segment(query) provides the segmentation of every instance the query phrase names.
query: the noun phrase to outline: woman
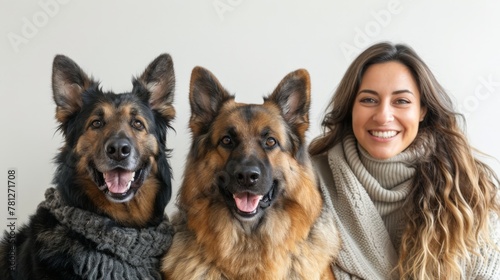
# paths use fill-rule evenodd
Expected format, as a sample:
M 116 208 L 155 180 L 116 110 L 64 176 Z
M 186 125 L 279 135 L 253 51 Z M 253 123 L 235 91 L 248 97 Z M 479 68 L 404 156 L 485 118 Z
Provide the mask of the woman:
M 323 122 L 324 134 L 311 142 L 310 149 L 327 203 L 333 210 L 343 243 L 343 248 L 333 269 L 338 279 L 500 279 L 500 223 L 498 217 L 500 210 L 498 191 L 499 180 L 491 168 L 477 159 L 459 125 L 458 118 L 462 116 L 454 111 L 451 100 L 421 58 L 409 46 L 380 43 L 369 48 L 357 57 L 348 69 L 335 92 Z

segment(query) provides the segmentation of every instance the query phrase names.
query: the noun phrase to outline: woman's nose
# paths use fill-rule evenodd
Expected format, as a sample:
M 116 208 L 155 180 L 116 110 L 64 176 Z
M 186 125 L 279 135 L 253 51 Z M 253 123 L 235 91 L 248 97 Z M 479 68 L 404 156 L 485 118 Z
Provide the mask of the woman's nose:
M 373 117 L 373 120 L 380 124 L 386 124 L 392 122 L 394 119 L 393 112 L 391 106 L 388 104 L 380 104 L 380 106 L 378 106 L 376 111 Z

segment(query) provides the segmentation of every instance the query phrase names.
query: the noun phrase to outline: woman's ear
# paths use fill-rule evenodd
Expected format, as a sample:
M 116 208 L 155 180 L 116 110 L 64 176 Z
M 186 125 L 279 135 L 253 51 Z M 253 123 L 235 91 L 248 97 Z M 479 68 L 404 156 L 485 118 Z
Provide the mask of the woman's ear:
M 420 110 L 420 122 L 422 122 L 423 121 L 425 117 L 427 112 L 427 108 L 426 106 L 422 106 Z

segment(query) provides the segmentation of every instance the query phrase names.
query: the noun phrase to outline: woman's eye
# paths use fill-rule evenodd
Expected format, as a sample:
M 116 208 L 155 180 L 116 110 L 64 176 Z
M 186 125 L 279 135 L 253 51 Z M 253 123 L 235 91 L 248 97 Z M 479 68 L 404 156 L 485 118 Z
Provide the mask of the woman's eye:
M 361 104 L 362 103 L 366 103 L 370 104 L 372 103 L 376 103 L 377 101 L 373 98 L 372 98 L 367 97 L 365 98 L 360 99 Z
M 277 143 L 276 139 L 272 137 L 268 137 L 265 142 L 266 147 L 270 148 L 274 147 Z
M 94 120 L 91 124 L 92 128 L 97 129 L 97 128 L 101 128 L 103 126 L 103 122 L 100 120 Z
M 397 104 L 410 104 L 411 102 L 409 100 L 403 99 L 399 99 L 394 102 Z
M 135 129 L 140 130 L 144 129 L 144 126 L 142 122 L 138 120 L 134 120 L 133 122 L 132 120 L 132 125 Z

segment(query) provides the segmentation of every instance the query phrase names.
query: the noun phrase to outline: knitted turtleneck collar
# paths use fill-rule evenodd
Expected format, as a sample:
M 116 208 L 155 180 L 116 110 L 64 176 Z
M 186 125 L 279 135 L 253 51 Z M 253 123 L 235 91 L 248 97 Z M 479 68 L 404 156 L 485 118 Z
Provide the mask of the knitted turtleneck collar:
M 345 150 L 352 150 L 354 153 L 353 145 L 357 145 L 358 156 L 353 155 L 347 157 L 349 162 L 355 164 L 355 160 L 359 159 L 366 170 L 379 184 L 383 188 L 387 190 L 391 190 L 414 176 L 416 170 L 411 165 L 416 157 L 415 153 L 411 151 L 405 151 L 391 158 L 382 160 L 373 158 L 361 145 L 354 143 L 352 138 L 348 138 L 344 143 Z
M 382 217 L 400 208 L 411 190 L 411 182 L 415 173 L 415 169 L 410 165 L 417 155 L 409 151 L 405 151 L 391 158 L 382 160 L 374 158 L 354 140 L 354 137 L 349 137 L 343 142 L 346 159 L 352 171 L 365 189 L 379 211 Z
M 403 205 L 412 188 L 412 180 L 415 173 L 415 169 L 411 165 L 418 155 L 412 150 L 407 150 L 391 158 L 382 160 L 373 158 L 366 150 L 359 145 L 353 136 L 345 138 L 343 144 L 346 160 L 354 175 L 359 181 L 366 191 L 380 215 L 389 234 L 391 240 L 395 249 L 399 249 L 401 237 L 404 231 L 406 218 Z
M 162 279 L 159 272 L 161 258 L 164 253 L 171 245 L 173 233 L 173 229 L 167 218 L 156 227 L 142 228 L 130 228 L 117 226 L 108 218 L 77 208 L 65 205 L 56 189 L 50 188 L 45 193 L 46 199 L 38 207 L 47 209 L 61 223 L 52 231 L 43 236 L 46 241 L 50 241 L 55 246 L 62 246 L 66 248 L 52 248 L 56 250 L 65 250 L 74 260 L 74 272 L 86 279 Z M 73 232 L 87 239 L 86 245 L 62 233 Z

